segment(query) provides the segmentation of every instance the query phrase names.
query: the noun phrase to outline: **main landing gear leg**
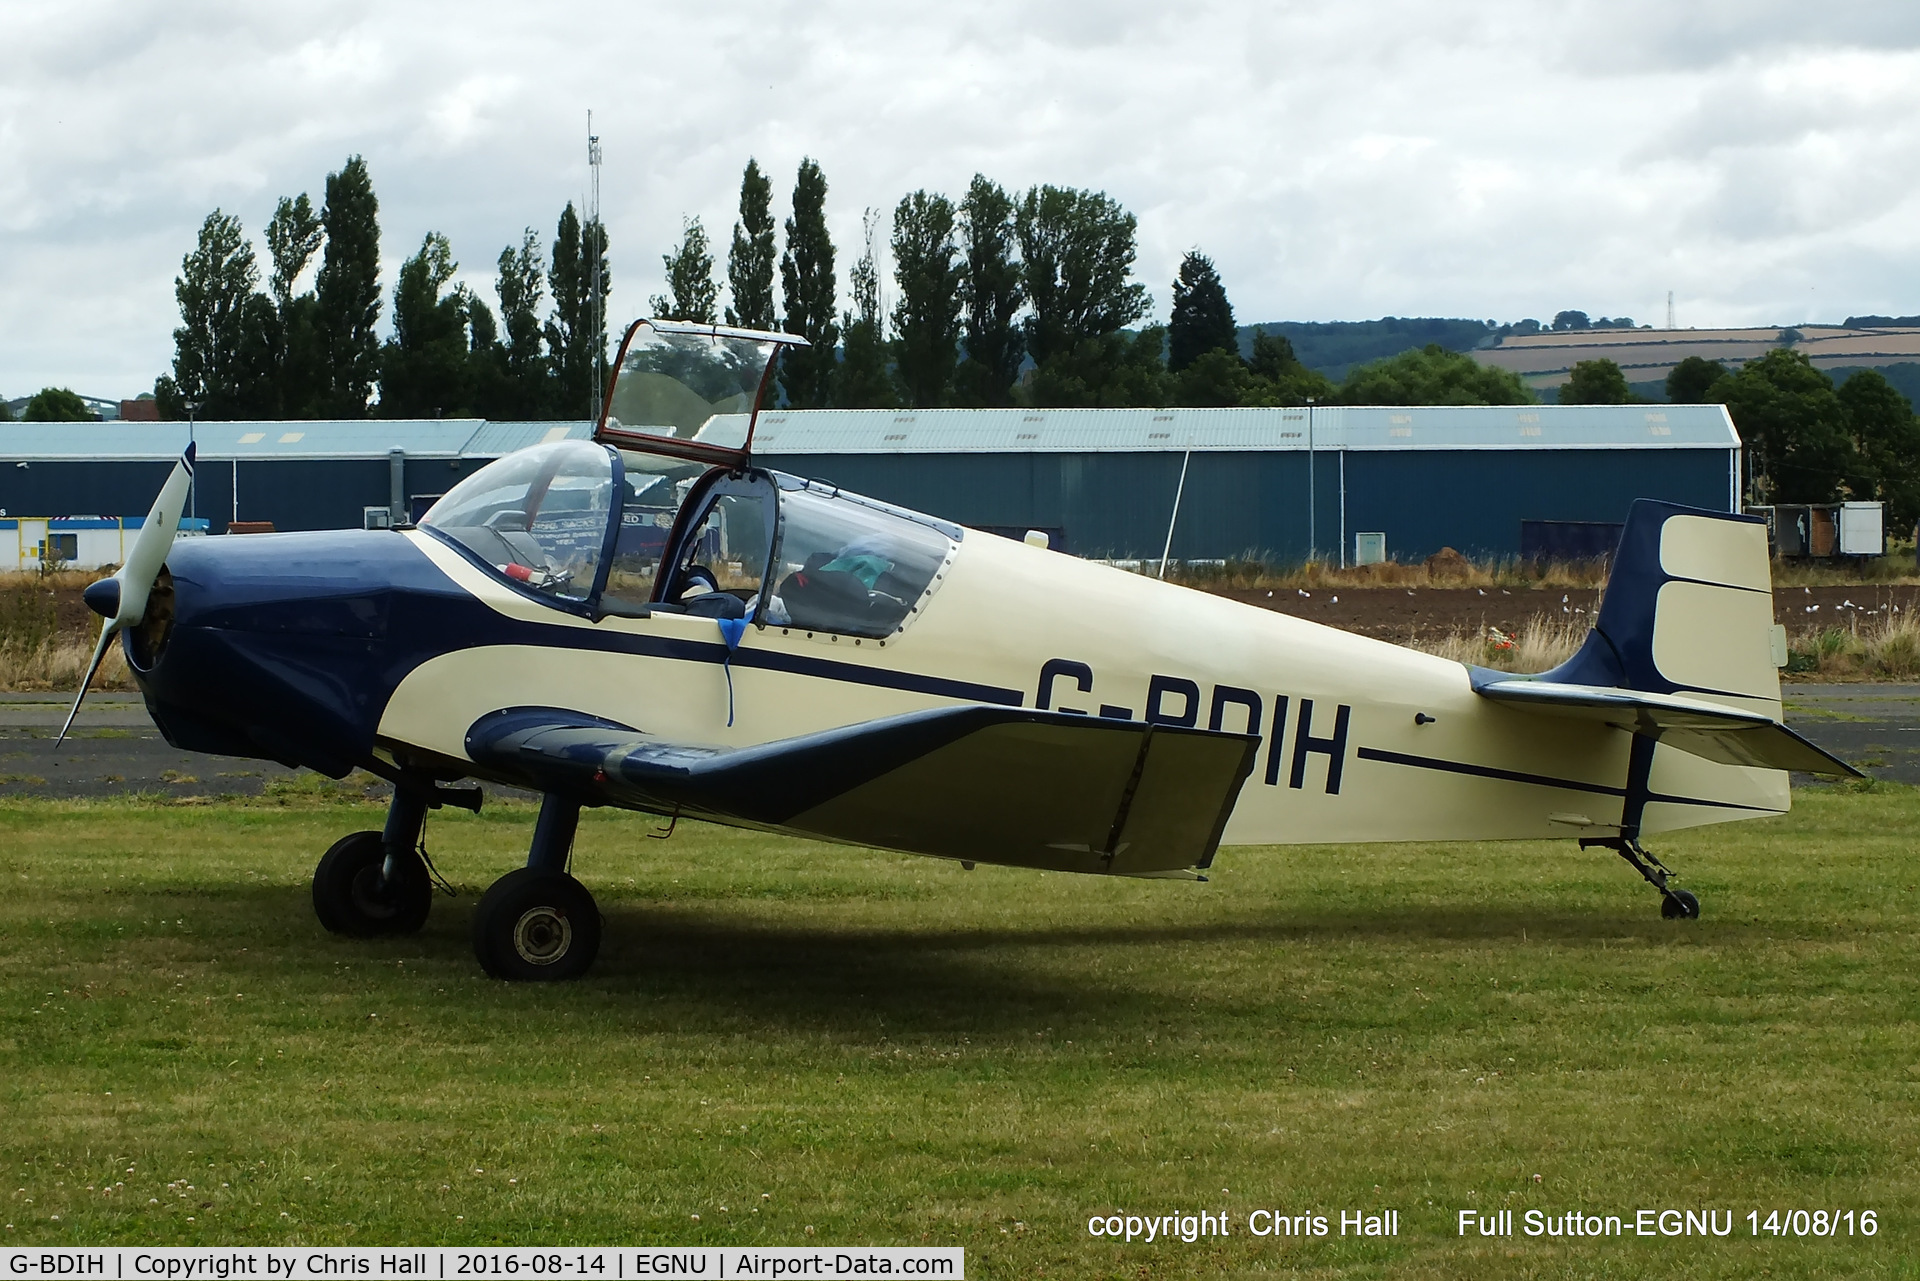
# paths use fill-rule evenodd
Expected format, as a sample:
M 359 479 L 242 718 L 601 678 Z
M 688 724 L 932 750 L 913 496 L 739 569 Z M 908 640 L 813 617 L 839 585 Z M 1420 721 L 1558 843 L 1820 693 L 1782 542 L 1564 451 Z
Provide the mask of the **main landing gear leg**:
M 434 888 L 418 849 L 428 798 L 411 788 L 396 787 L 383 832 L 361 831 L 338 840 L 321 858 L 313 877 L 312 894 L 316 915 L 328 931 L 355 937 L 372 937 L 415 933 L 426 923 Z
M 581 808 L 577 801 L 552 792 L 544 797 L 526 866 L 504 875 L 489 888 L 477 907 L 473 922 L 473 940 L 476 957 L 489 976 L 514 981 L 561 981 L 579 977 L 593 964 L 601 938 L 601 920 L 592 896 L 566 871 Z

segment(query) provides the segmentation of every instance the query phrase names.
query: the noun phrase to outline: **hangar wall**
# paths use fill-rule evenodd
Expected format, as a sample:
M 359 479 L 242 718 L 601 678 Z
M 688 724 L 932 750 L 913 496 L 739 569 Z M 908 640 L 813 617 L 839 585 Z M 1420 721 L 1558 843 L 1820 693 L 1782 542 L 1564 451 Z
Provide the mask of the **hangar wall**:
M 1737 507 L 1740 443 L 1723 406 L 1384 407 L 1133 410 L 766 411 L 757 430 L 756 461 L 975 527 L 1048 530 L 1062 550 L 1100 558 L 1159 557 L 1185 459 L 1187 475 L 1171 551 L 1180 560 L 1257 557 L 1280 562 L 1352 552 L 1356 532 L 1382 532 L 1395 559 L 1420 559 L 1447 545 L 1473 556 L 1517 556 L 1523 520 L 1619 522 L 1637 496 L 1729 511 Z M 357 527 L 364 507 L 389 505 L 397 476 L 404 501 L 440 494 L 492 458 L 541 441 L 587 438 L 590 424 L 356 420 L 339 422 L 199 423 L 193 429 L 200 458 L 193 511 L 221 533 L 238 506 L 238 518 L 292 530 Z M 0 424 L 0 517 L 143 516 L 188 437 L 186 423 Z M 723 416 L 702 429 L 739 439 L 741 416 Z
M 563 438 L 586 439 L 592 431 L 589 423 L 496 423 L 480 420 L 356 421 L 157 423 L 0 423 L 0 517 L 144 516 L 191 434 L 199 455 L 190 513 L 209 521 L 212 533 L 223 533 L 230 519 L 269 521 L 283 532 L 359 527 L 366 507 L 390 507 L 396 482 L 404 502 L 441 493 L 488 461 L 533 443 Z
M 1172 544 L 1175 559 L 1253 558 L 1283 563 L 1306 558 L 1312 537 L 1324 557 L 1335 558 L 1343 540 L 1350 559 L 1355 532 L 1385 532 L 1387 551 L 1398 560 L 1422 559 L 1446 545 L 1474 557 L 1519 555 L 1522 520 L 1623 522 L 1632 499 L 1644 497 L 1729 511 L 1729 459 L 1726 450 L 1673 450 L 1655 456 L 1603 450 L 1568 450 L 1523 457 L 1434 450 L 1393 454 L 1318 452 L 1313 460 L 1313 511 L 1307 501 L 1309 462 L 1304 454 L 1213 452 L 1192 455 Z M 1158 558 L 1165 541 L 1183 459 L 1179 453 L 995 455 L 756 455 L 764 466 L 833 483 L 866 495 L 975 527 L 1048 530 L 1075 555 L 1105 558 Z
M 1162 554 L 1184 459 L 1188 471 L 1171 548 L 1176 559 L 1254 558 L 1282 562 L 1352 553 L 1355 532 L 1384 532 L 1390 556 L 1419 560 L 1447 545 L 1473 556 L 1518 556 L 1522 521 L 1621 522 L 1634 498 L 1650 497 L 1727 512 L 1738 507 L 1740 441 L 1723 406 L 1370 407 L 1135 410 L 768 411 L 756 440 L 756 460 L 963 523 L 1007 530 L 1044 529 L 1073 554 L 1142 559 Z

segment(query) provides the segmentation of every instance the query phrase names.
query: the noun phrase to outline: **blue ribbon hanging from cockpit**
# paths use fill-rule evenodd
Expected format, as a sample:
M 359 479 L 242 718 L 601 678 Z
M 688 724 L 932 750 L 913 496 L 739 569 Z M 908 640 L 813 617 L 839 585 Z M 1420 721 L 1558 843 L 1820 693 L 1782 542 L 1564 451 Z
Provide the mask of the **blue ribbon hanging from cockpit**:
M 728 718 L 727 725 L 730 729 L 734 723 L 734 694 L 731 670 L 731 657 L 740 644 L 750 620 L 744 617 L 737 619 L 717 619 L 722 638 L 727 648 L 727 655 L 724 664 L 728 695 Z

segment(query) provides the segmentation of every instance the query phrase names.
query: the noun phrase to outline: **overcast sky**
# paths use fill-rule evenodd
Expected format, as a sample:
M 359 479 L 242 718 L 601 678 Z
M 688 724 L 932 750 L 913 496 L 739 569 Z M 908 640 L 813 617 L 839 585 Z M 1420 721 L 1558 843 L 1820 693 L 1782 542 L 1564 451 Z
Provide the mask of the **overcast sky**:
M 976 171 L 1015 189 L 1044 182 L 1105 190 L 1139 216 L 1139 272 L 1163 317 L 1180 254 L 1197 246 L 1216 260 L 1240 319 L 1365 319 L 1387 314 L 1546 319 L 1563 307 L 1660 323 L 1672 289 L 1681 326 L 1837 321 L 1854 312 L 1920 313 L 1920 12 L 1909 3 L 1396 3 L 894 3 L 599 3 L 255 3 L 7 0 L 0 21 L 0 392 L 16 397 L 50 383 L 98 396 L 132 396 L 170 366 L 174 275 L 209 209 L 236 213 L 256 240 L 279 196 L 312 192 L 353 152 L 366 156 L 379 198 L 387 279 L 430 229 L 449 235 L 466 281 L 492 302 L 493 260 L 529 224 L 549 240 L 560 208 L 586 191 L 586 112 L 603 139 L 616 320 L 642 313 L 685 214 L 701 216 L 723 256 L 748 155 L 772 174 L 781 219 L 803 154 L 824 166 L 843 292 L 863 212 L 922 186 L 958 196 Z

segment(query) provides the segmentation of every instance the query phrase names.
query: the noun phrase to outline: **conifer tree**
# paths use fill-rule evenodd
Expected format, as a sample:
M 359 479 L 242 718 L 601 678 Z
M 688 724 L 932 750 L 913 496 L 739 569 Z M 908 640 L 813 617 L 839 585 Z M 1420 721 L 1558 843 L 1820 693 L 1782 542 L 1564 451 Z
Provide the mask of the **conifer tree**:
M 948 198 L 921 190 L 902 198 L 895 212 L 892 245 L 899 294 L 893 313 L 895 361 L 907 404 L 918 409 L 952 404 L 958 352 L 961 268 L 956 261 L 955 210 Z
M 1024 334 L 1015 320 L 1026 298 L 1017 259 L 1013 201 L 999 185 L 976 173 L 960 208 L 961 234 L 965 248 L 965 266 L 959 289 L 966 315 L 965 332 L 966 360 L 955 373 L 961 402 L 977 406 L 1002 406 L 1012 404 L 1012 389 L 1026 354 Z
M 380 314 L 378 205 L 363 158 L 353 155 L 338 173 L 327 176 L 326 200 L 321 217 L 326 237 L 324 256 L 316 281 L 316 324 L 322 356 L 322 412 L 343 417 L 364 416 L 378 372 L 379 342 L 375 329 Z
M 740 219 L 735 223 L 728 263 L 730 302 L 725 313 L 726 324 L 769 332 L 776 326 L 773 287 L 775 263 L 775 224 L 771 209 L 771 182 L 759 169 L 756 161 L 750 158 L 744 171 L 739 204 Z
M 683 239 L 674 252 L 661 256 L 667 277 L 668 293 L 651 297 L 648 305 L 652 315 L 658 318 L 710 324 L 716 323 L 717 286 L 713 278 L 714 259 L 700 218 L 683 218 Z
M 787 246 L 780 263 L 785 309 L 784 330 L 809 339 L 810 348 L 789 349 L 782 358 L 781 378 L 788 403 L 797 408 L 821 408 L 830 405 L 836 372 L 839 329 L 835 315 L 834 249 L 826 226 L 824 206 L 828 185 L 818 164 L 809 157 L 800 163 L 793 195 L 793 214 L 785 223 Z
M 1237 336 L 1231 304 L 1212 260 L 1197 250 L 1191 250 L 1183 258 L 1173 288 L 1173 298 L 1169 330 L 1168 369 L 1175 374 L 1183 371 L 1205 352 L 1225 350 L 1237 354 Z

